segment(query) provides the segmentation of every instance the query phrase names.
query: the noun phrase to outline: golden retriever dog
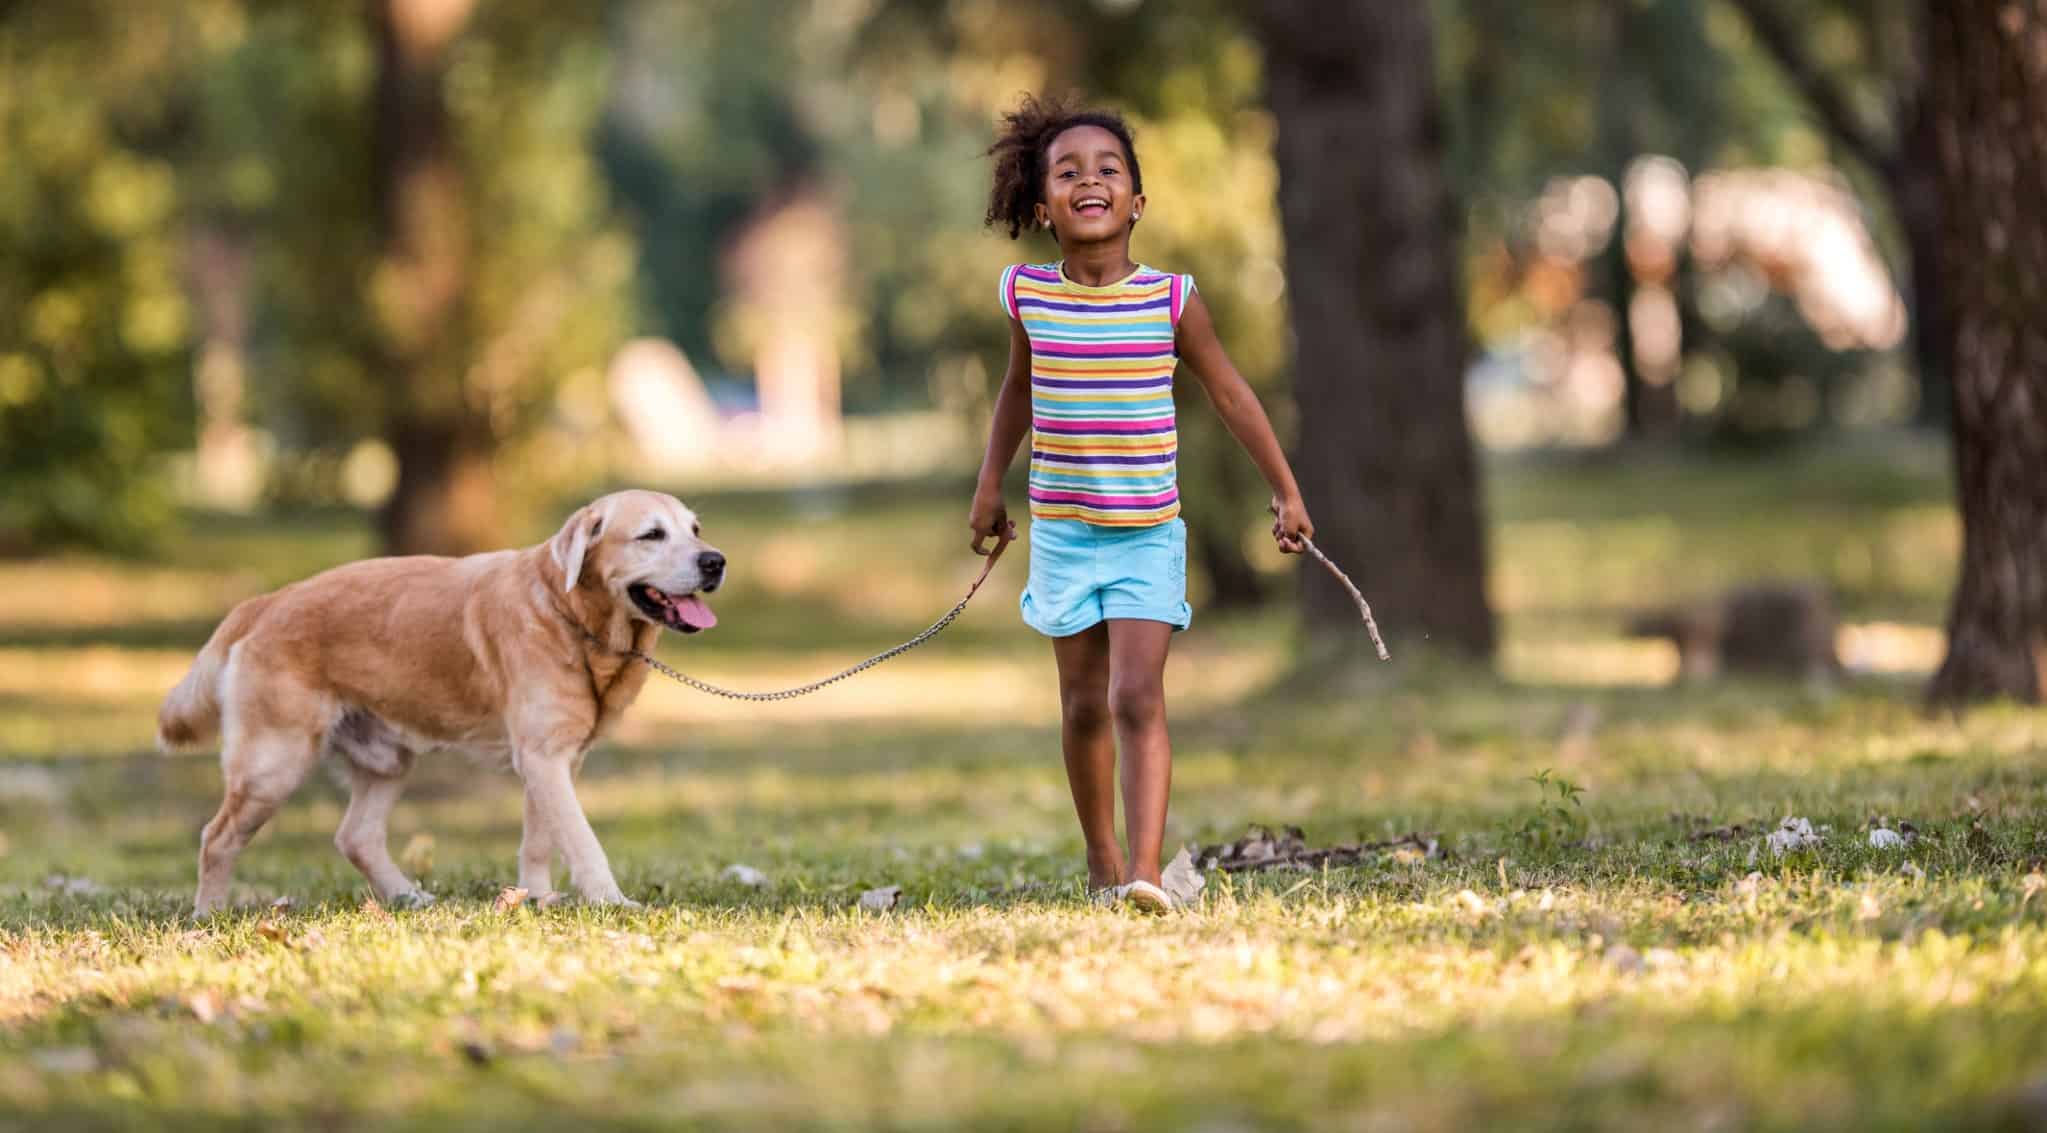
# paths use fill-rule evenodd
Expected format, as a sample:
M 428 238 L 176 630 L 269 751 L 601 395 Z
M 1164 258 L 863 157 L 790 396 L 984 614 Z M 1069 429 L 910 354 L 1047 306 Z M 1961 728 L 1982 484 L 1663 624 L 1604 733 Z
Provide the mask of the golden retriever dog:
M 574 778 L 588 749 L 637 697 L 648 667 L 623 655 L 628 648 L 650 653 L 663 627 L 690 634 L 717 623 L 701 595 L 717 589 L 725 576 L 725 557 L 702 541 L 698 519 L 679 499 L 651 491 L 623 491 L 578 508 L 552 538 L 538 546 L 455 558 L 424 556 L 373 559 L 343 566 L 241 603 L 225 618 L 159 712 L 159 742 L 167 749 L 221 740 L 225 801 L 202 833 L 195 911 L 202 915 L 224 904 L 236 856 L 319 762 L 332 756 L 344 771 L 352 793 L 334 842 L 386 903 L 406 905 L 430 901 L 388 853 L 387 820 L 418 753 L 449 748 L 511 768 L 524 782 L 524 818 L 518 884 L 536 896 L 552 891 L 553 857 L 561 854 L 575 892 L 587 902 L 629 904 L 574 793 Z

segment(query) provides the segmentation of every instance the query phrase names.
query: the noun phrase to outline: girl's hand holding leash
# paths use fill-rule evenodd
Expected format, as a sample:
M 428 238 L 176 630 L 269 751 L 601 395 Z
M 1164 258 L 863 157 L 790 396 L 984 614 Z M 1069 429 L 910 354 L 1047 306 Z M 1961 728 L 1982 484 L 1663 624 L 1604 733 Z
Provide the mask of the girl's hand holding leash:
M 976 492 L 970 515 L 970 525 L 975 537 L 970 547 L 976 554 L 984 556 L 999 552 L 1000 548 L 1016 538 L 1015 524 L 1007 518 L 1006 507 L 999 490 L 992 491 L 981 489 Z M 990 538 L 995 538 L 998 544 L 992 551 L 983 544 Z

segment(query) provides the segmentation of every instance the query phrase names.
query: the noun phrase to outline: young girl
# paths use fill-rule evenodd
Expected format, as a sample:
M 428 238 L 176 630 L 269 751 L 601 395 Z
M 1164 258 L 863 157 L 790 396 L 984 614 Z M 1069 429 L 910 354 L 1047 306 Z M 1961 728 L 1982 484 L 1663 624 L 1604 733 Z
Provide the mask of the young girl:
M 1026 623 L 1052 639 L 1061 682 L 1064 760 L 1086 847 L 1089 887 L 1149 912 L 1165 912 L 1173 903 L 1161 886 L 1161 855 L 1171 770 L 1162 680 L 1170 634 L 1187 627 L 1192 613 L 1185 599 L 1185 528 L 1179 516 L 1172 374 L 1184 356 L 1227 426 L 1261 471 L 1273 491 L 1274 536 L 1283 552 L 1298 553 L 1314 530 L 1288 464 L 1254 393 L 1226 356 L 1191 276 L 1162 273 L 1132 261 L 1128 245 L 1147 203 L 1129 129 L 1119 115 L 1025 98 L 989 151 L 996 164 L 986 224 L 1007 227 L 1012 240 L 1028 227 L 1049 231 L 1062 255 L 1056 263 L 1013 265 L 1001 274 L 1000 298 L 1011 321 L 1010 351 L 970 517 L 977 553 L 986 539 L 1013 531 L 1002 496 L 1001 480 L 1027 430 L 1033 435 L 1029 480 L 1030 568 L 1020 610 Z M 1114 807 L 1118 745 L 1120 749 L 1128 854 L 1116 841 Z

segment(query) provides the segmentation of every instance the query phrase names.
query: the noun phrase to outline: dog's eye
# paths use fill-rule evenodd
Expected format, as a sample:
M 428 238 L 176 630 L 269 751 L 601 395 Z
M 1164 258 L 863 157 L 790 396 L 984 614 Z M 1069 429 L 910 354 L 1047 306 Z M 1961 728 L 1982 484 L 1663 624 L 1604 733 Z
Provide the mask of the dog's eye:
M 692 533 L 693 537 L 701 535 L 701 524 L 694 524 L 692 527 Z
M 666 529 L 656 528 L 647 531 L 636 537 L 640 541 L 662 541 L 666 539 Z

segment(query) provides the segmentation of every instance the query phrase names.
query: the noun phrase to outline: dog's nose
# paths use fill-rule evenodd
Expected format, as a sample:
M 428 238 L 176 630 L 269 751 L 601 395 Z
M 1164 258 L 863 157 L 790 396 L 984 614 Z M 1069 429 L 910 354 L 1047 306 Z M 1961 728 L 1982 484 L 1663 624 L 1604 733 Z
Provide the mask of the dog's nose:
M 722 553 L 715 551 L 705 551 L 700 553 L 697 559 L 697 563 L 700 573 L 707 578 L 715 578 L 721 576 L 726 566 L 726 558 Z

